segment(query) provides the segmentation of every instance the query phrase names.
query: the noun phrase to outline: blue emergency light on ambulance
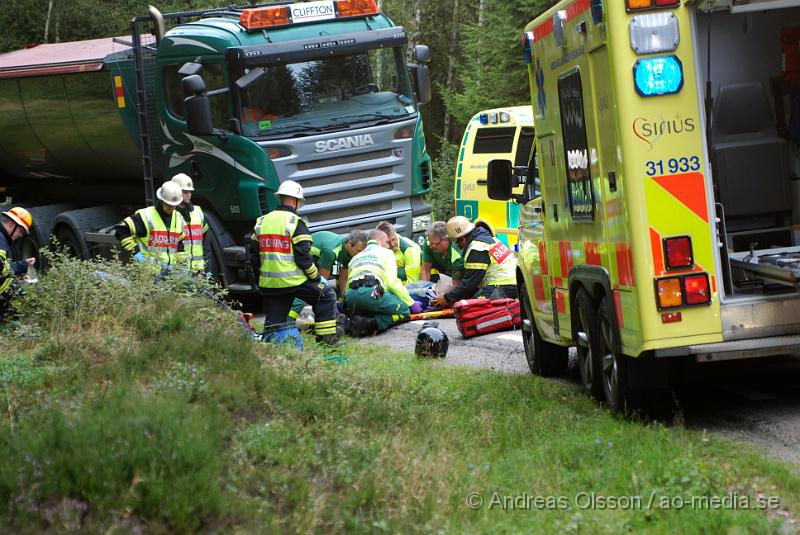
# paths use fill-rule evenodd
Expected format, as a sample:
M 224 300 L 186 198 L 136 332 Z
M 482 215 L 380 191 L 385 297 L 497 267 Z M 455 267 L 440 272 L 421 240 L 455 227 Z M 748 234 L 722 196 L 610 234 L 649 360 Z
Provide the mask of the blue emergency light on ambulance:
M 674 55 L 644 58 L 637 60 L 633 67 L 634 83 L 637 93 L 645 97 L 671 94 L 679 92 L 683 85 L 684 80 L 681 61 Z

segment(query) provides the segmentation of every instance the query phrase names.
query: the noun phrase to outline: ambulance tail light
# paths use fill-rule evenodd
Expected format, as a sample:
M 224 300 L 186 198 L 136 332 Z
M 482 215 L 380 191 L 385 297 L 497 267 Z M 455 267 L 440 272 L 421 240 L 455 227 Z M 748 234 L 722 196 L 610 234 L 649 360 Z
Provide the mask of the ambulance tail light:
M 346 17 L 370 15 L 376 15 L 380 13 L 376 0 L 336 0 L 336 6 L 337 12 L 339 17 Z
M 632 16 L 629 24 L 630 46 L 638 55 L 672 51 L 677 48 L 680 38 L 677 18 L 671 11 L 655 11 Z
M 710 302 L 711 298 L 708 275 L 704 273 L 690 275 L 683 277 L 683 281 L 685 290 L 686 304 L 693 305 L 706 304 Z
M 648 97 L 678 93 L 682 88 L 684 81 L 681 61 L 674 55 L 642 58 L 638 59 L 634 65 L 633 70 L 634 85 L 638 94 L 644 97 Z
M 626 9 L 629 11 L 633 11 L 665 7 L 672 7 L 680 5 L 680 0 L 626 0 Z
M 684 269 L 690 268 L 694 265 L 691 238 L 688 236 L 667 238 L 663 240 L 664 257 L 666 261 L 666 266 L 667 270 Z
M 290 7 L 285 6 L 271 6 L 247 9 L 243 10 L 240 17 L 240 24 L 248 30 L 285 25 L 290 23 Z
M 682 286 L 680 277 L 671 277 L 656 279 L 656 285 L 658 308 L 663 309 L 676 308 L 684 305 Z

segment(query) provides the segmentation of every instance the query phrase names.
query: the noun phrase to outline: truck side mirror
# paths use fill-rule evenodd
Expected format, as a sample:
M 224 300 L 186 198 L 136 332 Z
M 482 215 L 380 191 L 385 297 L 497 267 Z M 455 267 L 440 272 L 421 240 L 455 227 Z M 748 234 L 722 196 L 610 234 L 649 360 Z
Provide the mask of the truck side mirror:
M 430 61 L 431 55 L 429 47 L 421 44 L 414 47 L 414 56 L 415 60 L 419 63 L 426 64 Z
M 197 75 L 191 75 L 182 78 L 182 87 L 185 94 L 189 95 L 184 100 L 187 124 L 187 132 L 192 135 L 201 136 L 207 136 L 212 135 L 213 131 L 212 116 L 210 104 L 208 96 L 205 91 L 205 84 L 201 76 Z
M 432 97 L 432 88 L 429 68 L 425 64 L 410 65 L 410 67 L 415 73 L 415 87 L 418 105 L 423 105 L 429 103 Z
M 510 160 L 491 160 L 488 165 L 488 183 L 487 188 L 489 198 L 495 200 L 509 200 L 512 195 L 512 166 Z

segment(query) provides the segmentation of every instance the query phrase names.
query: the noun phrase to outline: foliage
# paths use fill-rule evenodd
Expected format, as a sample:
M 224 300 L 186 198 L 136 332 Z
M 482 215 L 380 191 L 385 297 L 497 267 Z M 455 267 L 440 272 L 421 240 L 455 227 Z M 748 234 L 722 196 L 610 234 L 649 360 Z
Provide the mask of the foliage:
M 570 385 L 549 380 L 438 366 L 406 354 L 355 344 L 342 348 L 347 364 L 323 358 L 331 353 L 306 339 L 306 352 L 251 342 L 230 313 L 188 291 L 186 281 L 155 284 L 136 267 L 107 262 L 99 265 L 56 257 L 51 270 L 22 299 L 17 322 L 0 327 L 7 336 L 0 337 L 0 499 L 0 529 L 4 532 L 60 531 L 105 532 L 508 532 L 667 533 L 700 531 L 770 533 L 779 530 L 775 519 L 797 507 L 800 479 L 794 471 L 756 455 L 740 445 L 701 434 L 616 419 Z M 776 511 L 689 508 L 670 510 L 658 502 L 651 508 L 578 507 L 592 492 L 604 496 L 726 496 L 777 496 L 782 506 Z M 525 507 L 525 496 L 564 496 L 566 508 Z M 466 504 L 469 493 L 479 493 L 485 502 L 477 509 Z M 125 282 L 137 279 L 135 291 Z
M 458 155 L 459 146 L 443 140 L 439 145 L 438 153 L 433 156 L 433 175 L 438 178 L 434 181 L 428 200 L 432 206 L 434 220 L 442 220 L 446 221 L 453 216 L 454 180 Z

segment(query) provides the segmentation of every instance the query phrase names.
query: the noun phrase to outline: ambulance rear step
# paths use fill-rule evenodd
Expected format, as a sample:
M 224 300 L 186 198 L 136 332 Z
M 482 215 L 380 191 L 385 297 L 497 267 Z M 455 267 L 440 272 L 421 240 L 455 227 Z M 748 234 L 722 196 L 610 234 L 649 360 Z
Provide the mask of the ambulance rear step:
M 698 363 L 711 362 L 782 355 L 800 350 L 800 334 L 790 336 L 779 336 L 706 344 L 702 344 L 655 350 L 655 357 L 668 357 L 693 356 Z

